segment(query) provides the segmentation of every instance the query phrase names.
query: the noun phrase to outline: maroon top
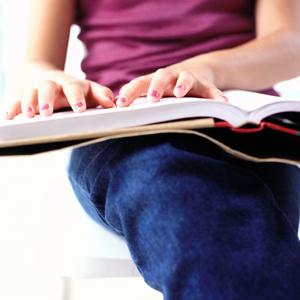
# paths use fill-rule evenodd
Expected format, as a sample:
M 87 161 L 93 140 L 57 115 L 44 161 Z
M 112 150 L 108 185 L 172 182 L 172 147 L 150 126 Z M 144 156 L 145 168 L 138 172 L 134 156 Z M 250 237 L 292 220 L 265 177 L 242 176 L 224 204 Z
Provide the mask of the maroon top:
M 247 42 L 255 37 L 254 12 L 255 0 L 142 0 L 138 1 L 132 0 L 77 0 L 77 23 L 81 28 L 80 38 L 86 46 L 87 54 L 82 63 L 82 69 L 86 73 L 87 78 L 109 87 L 116 92 L 125 83 L 138 76 L 150 73 L 160 68 L 199 54 L 219 49 L 229 48 Z

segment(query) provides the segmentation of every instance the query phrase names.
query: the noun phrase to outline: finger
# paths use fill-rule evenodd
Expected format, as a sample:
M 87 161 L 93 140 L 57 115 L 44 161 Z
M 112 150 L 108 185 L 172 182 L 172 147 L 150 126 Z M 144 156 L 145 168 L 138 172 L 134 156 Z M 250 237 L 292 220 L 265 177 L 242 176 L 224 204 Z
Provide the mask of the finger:
M 180 73 L 175 86 L 173 93 L 176 97 L 181 98 L 185 96 L 193 87 L 196 89 L 197 82 L 195 77 L 193 74 L 193 73 L 186 71 Z
M 222 102 L 227 102 L 229 101 L 222 91 L 212 84 L 204 81 L 205 82 L 201 83 L 199 89 L 200 93 L 200 97 L 204 97 L 203 98 L 216 100 Z
M 10 106 L 5 114 L 4 114 L 3 118 L 6 120 L 11 120 L 15 118 L 18 115 L 22 113 L 21 104 L 21 100 L 20 100 L 13 102 Z
M 86 109 L 86 101 L 84 95 L 83 87 L 79 80 L 70 80 L 65 82 L 62 86 L 63 92 L 65 95 L 68 101 L 74 112 L 84 112 Z
M 214 85 L 206 79 L 202 78 L 197 78 L 193 73 L 186 71 L 181 72 L 176 83 L 176 87 L 174 88 L 173 92 L 176 97 L 192 96 L 215 100 L 225 102 L 230 101 L 226 97 L 221 90 L 220 90 Z
M 42 116 L 49 116 L 53 114 L 54 107 L 55 103 L 55 101 L 58 101 L 61 94 L 61 86 L 56 83 L 53 81 L 45 81 L 40 84 L 38 91 L 38 95 L 39 111 Z
M 173 86 L 176 82 L 178 75 L 174 72 L 170 70 L 164 69 L 160 69 L 158 70 L 157 70 L 153 77 L 148 90 L 147 97 L 148 101 L 153 102 L 159 102 L 163 95 L 170 85 Z
M 117 97 L 116 104 L 118 107 L 122 107 L 129 106 L 134 100 L 138 98 L 143 94 L 147 94 L 148 89 L 152 79 L 153 75 L 148 75 L 146 76 L 142 76 L 135 79 L 130 82 L 122 87 L 120 91 L 120 95 Z
M 24 94 L 22 98 L 21 105 L 22 112 L 23 116 L 27 118 L 31 118 L 35 116 L 36 114 L 36 110 L 38 103 L 38 89 L 28 89 Z
M 114 105 L 114 98 L 113 93 L 110 89 L 99 84 L 91 81 L 88 81 L 89 86 L 89 90 L 87 98 L 87 107 L 96 107 L 100 105 L 104 108 L 112 108 Z

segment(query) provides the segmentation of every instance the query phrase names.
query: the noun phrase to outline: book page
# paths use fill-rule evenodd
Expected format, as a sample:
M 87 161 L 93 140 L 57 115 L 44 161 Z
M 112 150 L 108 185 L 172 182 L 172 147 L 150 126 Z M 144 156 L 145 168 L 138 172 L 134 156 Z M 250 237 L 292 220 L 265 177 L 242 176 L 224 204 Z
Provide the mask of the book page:
M 272 96 L 258 93 L 245 91 L 235 90 L 229 90 L 224 92 L 225 96 L 229 99 L 229 103 L 238 107 L 248 112 L 250 112 L 268 104 L 276 102 L 288 101 L 287 99 L 280 97 Z
M 84 114 L 77 114 L 72 111 L 56 112 L 50 117 L 43 117 L 38 115 L 33 118 L 24 118 L 21 114 L 12 121 L 0 121 L 0 127 L 26 123 L 41 122 L 47 122 L 50 120 L 48 119 L 57 120 L 68 118 L 75 118 L 79 119 L 84 118 L 88 115 L 90 116 L 99 115 L 99 117 L 104 114 L 105 115 L 123 113 L 131 111 L 142 110 L 149 108 L 151 109 L 161 107 L 161 108 L 167 105 L 191 105 L 191 103 L 200 101 L 214 108 L 210 117 L 214 117 L 213 111 L 218 108 L 224 110 L 224 114 L 227 109 L 223 109 L 229 104 L 223 102 L 219 102 L 211 99 L 193 98 L 186 97 L 182 98 L 169 97 L 161 99 L 161 101 L 156 103 L 149 103 L 145 97 L 136 100 L 128 107 L 119 108 L 115 107 L 111 109 L 103 109 L 100 107 L 93 109 L 88 109 Z M 284 100 L 282 98 L 244 91 L 234 90 L 230 90 L 223 93 L 229 98 L 229 103 L 236 107 L 238 107 L 247 112 L 250 112 L 260 107 L 270 103 Z M 172 118 L 167 114 L 174 115 L 174 110 L 165 110 L 166 120 Z
M 137 99 L 129 106 L 120 108 L 115 106 L 114 108 L 104 109 L 100 106 L 95 108 L 91 108 L 87 109 L 84 113 L 74 113 L 72 110 L 68 111 L 59 112 L 55 112 L 50 116 L 43 116 L 37 115 L 33 118 L 26 118 L 21 115 L 23 114 L 18 115 L 14 120 L 0 120 L 0 128 L 3 126 L 9 126 L 19 124 L 31 123 L 38 122 L 49 122 L 49 120 L 59 120 L 69 118 L 75 118 L 79 119 L 97 115 L 100 117 L 102 115 L 113 115 L 112 118 L 118 118 L 115 114 L 123 114 L 127 112 L 134 111 L 164 107 L 167 105 L 189 105 L 189 103 L 193 103 L 201 101 L 210 103 L 212 100 L 195 98 L 182 98 L 170 97 L 164 98 L 159 102 L 152 103 L 148 102 L 146 98 L 142 97 Z M 166 109 L 165 113 L 166 121 L 170 118 L 173 119 L 174 114 L 174 110 L 167 111 Z M 139 117 L 137 114 L 137 118 Z
M 54 113 L 52 116 L 43 117 L 38 115 L 34 118 L 25 118 L 20 116 L 14 120 L 8 120 L 0 122 L 0 141 L 34 138 L 50 136 L 101 131 L 140 126 L 183 119 L 198 118 L 216 118 L 225 120 L 235 126 L 237 126 L 247 121 L 247 115 L 237 107 L 231 105 L 227 103 L 207 99 L 193 98 L 186 97 L 179 99 L 174 97 L 162 99 L 160 102 L 152 103 L 148 102 L 145 98 L 136 100 L 133 104 L 128 107 L 103 109 L 102 108 L 90 109 L 82 113 L 75 113 L 71 111 Z

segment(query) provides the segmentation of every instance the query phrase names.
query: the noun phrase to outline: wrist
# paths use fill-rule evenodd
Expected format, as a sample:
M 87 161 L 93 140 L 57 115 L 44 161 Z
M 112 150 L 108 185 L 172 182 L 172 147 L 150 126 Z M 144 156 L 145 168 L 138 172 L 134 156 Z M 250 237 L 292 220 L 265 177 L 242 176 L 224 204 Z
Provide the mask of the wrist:
M 169 68 L 177 73 L 185 71 L 189 71 L 193 73 L 198 79 L 200 81 L 204 80 L 209 82 L 215 86 L 219 89 L 222 89 L 224 82 L 221 77 L 221 73 L 219 70 L 218 65 L 210 53 L 206 54 L 202 54 L 200 55 L 170 66 Z
M 21 71 L 19 79 L 18 88 L 18 93 L 21 98 L 23 94 L 26 90 L 33 88 L 37 88 L 41 82 L 48 80 L 53 81 L 57 83 L 65 81 L 72 78 L 72 77 L 64 73 L 64 71 L 48 63 L 43 62 L 31 61 L 26 61 L 23 65 Z
M 205 73 L 205 78 L 211 83 L 219 89 L 223 91 L 226 87 L 226 81 L 225 83 L 226 78 L 223 74 L 223 73 L 218 62 L 217 58 L 213 52 L 205 54 L 204 54 L 199 57 L 199 66 L 201 66 L 201 72 Z

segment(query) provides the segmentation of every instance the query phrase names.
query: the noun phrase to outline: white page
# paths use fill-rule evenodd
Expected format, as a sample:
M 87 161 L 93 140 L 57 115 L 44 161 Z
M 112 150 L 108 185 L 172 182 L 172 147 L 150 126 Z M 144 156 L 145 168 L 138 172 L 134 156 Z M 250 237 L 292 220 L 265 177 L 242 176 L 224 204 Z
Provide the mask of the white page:
M 284 101 L 288 101 L 290 100 L 280 97 L 273 96 L 257 93 L 245 91 L 229 90 L 224 92 L 224 93 L 229 100 L 229 103 L 233 105 L 237 106 L 248 112 L 250 112 L 255 110 L 260 107 L 264 106 L 271 103 Z M 300 103 L 300 98 L 299 101 Z
M 116 107 L 105 109 L 99 107 L 92 109 L 88 109 L 83 113 L 74 113 L 73 111 L 57 112 L 50 116 L 42 117 L 44 116 L 37 115 L 33 118 L 26 118 L 21 115 L 17 116 L 14 120 L 0 120 L 0 126 L 9 126 L 13 124 L 21 124 L 34 122 L 38 122 L 49 121 L 49 118 L 57 120 L 67 118 L 65 117 L 72 118 L 78 118 L 85 117 L 88 115 L 99 115 L 99 118 L 103 114 L 114 114 L 120 112 L 139 110 L 141 109 L 150 108 L 154 106 L 164 106 L 173 103 L 196 102 L 200 100 L 196 98 L 179 98 L 171 97 L 169 98 L 165 98 L 160 101 L 161 102 L 153 103 L 148 102 L 146 98 L 140 98 L 135 101 L 128 107 L 121 107 L 123 108 Z M 208 102 L 213 100 L 202 99 L 203 101 Z

